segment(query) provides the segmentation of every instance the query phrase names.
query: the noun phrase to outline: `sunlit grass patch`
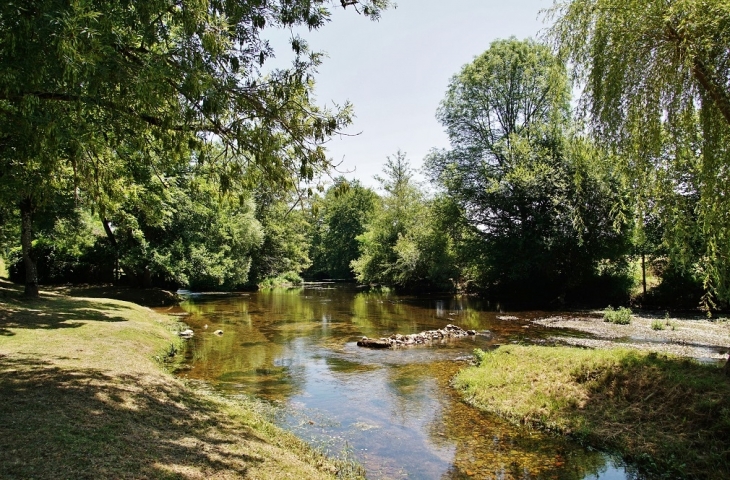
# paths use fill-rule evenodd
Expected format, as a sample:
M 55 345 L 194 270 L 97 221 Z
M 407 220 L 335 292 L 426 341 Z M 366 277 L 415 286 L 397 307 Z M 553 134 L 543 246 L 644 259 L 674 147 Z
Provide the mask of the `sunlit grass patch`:
M 538 426 L 567 434 L 599 447 L 613 449 L 648 469 L 673 475 L 700 478 L 723 478 L 730 467 L 730 453 L 725 440 L 730 437 L 730 383 L 718 366 L 701 364 L 690 360 L 629 350 L 589 350 L 566 347 L 505 346 L 482 355 L 480 366 L 464 369 L 454 380 L 455 387 L 461 391 L 468 402 L 486 411 L 500 415 L 515 422 Z

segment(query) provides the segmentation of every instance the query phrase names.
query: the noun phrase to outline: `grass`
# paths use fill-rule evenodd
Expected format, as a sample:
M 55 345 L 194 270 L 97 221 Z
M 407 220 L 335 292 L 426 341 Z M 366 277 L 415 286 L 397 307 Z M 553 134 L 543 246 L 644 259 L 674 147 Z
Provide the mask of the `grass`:
M 609 305 L 604 311 L 604 321 L 616 324 L 627 325 L 631 323 L 631 317 L 632 313 L 630 309 L 625 307 L 619 307 L 618 309 L 614 309 Z
M 550 347 L 509 345 L 487 353 L 480 353 L 481 365 L 463 370 L 454 380 L 454 385 L 472 405 L 515 422 L 535 426 L 571 436 L 591 445 L 618 452 L 650 473 L 678 477 L 723 479 L 730 470 L 730 449 L 727 442 L 730 437 L 730 382 L 718 366 L 698 363 L 692 360 L 622 349 L 606 350 L 590 350 L 567 347 Z
M 656 319 L 652 321 L 651 326 L 652 330 L 658 330 L 656 331 L 664 330 L 667 325 L 664 321 Z
M 271 424 L 258 401 L 225 399 L 182 382 L 163 370 L 182 341 L 171 333 L 178 327 L 175 321 L 142 307 L 122 301 L 72 297 L 44 292 L 39 300 L 23 300 L 18 289 L 6 282 L 0 282 L 0 478 L 274 478 L 333 478 L 337 472 L 350 479 L 362 474 L 345 464 L 351 475 L 343 475 L 345 469 L 293 436 Z

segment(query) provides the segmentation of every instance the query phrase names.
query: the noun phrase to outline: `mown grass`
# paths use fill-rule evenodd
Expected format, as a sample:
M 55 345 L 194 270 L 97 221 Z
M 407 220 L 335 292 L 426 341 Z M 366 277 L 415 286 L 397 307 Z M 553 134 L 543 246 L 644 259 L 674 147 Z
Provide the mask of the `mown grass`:
M 673 478 L 726 478 L 730 465 L 730 383 L 719 366 L 702 364 L 686 359 L 622 349 L 608 350 L 589 350 L 567 347 L 511 346 L 480 354 L 480 365 L 462 370 L 453 381 L 469 403 L 485 411 L 497 414 L 513 421 L 570 435 L 593 446 L 618 452 L 647 471 Z
M 163 371 L 160 364 L 169 360 L 169 354 L 179 349 L 179 341 L 171 332 L 178 327 L 174 321 L 137 305 L 114 300 L 77 298 L 45 293 L 36 301 L 23 300 L 18 290 L 6 282 L 0 282 L 0 478 L 273 478 L 331 478 L 345 469 L 269 422 L 257 401 L 225 399 L 183 383 Z M 353 478 L 362 473 L 346 465 Z

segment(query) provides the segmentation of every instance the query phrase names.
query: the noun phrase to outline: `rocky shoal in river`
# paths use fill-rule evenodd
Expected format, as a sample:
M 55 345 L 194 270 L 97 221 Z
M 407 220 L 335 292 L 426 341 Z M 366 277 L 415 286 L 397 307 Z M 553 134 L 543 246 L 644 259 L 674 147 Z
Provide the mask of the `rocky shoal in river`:
M 395 348 L 416 345 L 420 345 L 431 344 L 446 339 L 457 338 L 477 335 L 476 330 L 465 330 L 458 326 L 450 324 L 442 329 L 425 331 L 419 333 L 406 335 L 394 334 L 389 337 L 384 337 L 377 339 L 364 337 L 356 343 L 358 346 L 370 348 Z

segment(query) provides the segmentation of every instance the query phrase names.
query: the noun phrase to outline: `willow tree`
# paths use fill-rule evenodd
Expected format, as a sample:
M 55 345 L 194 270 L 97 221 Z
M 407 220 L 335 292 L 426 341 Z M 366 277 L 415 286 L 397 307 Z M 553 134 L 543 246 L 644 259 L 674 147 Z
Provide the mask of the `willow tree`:
M 582 111 L 597 138 L 622 155 L 624 169 L 632 176 L 643 209 L 659 211 L 666 227 L 665 238 L 676 262 L 703 275 L 706 293 L 702 303 L 711 309 L 717 301 L 728 303 L 730 297 L 730 142 L 730 0 L 575 0 L 557 2 L 548 15 L 556 20 L 550 34 L 562 54 L 573 66 L 574 80 L 582 90 Z
M 293 37 L 291 44 L 296 56 L 291 68 L 262 74 L 262 65 L 275 53 L 260 33 L 267 27 L 287 27 L 302 25 L 314 30 L 326 24 L 332 7 L 353 7 L 375 18 L 388 0 L 87 0 L 0 1 L 0 188 L 4 202 L 17 205 L 23 220 L 22 244 L 26 261 L 31 262 L 31 224 L 33 211 L 48 198 L 49 181 L 55 176 L 72 174 L 75 189 L 95 191 L 90 197 L 101 195 L 109 161 L 125 164 L 113 174 L 131 173 L 146 168 L 162 180 L 170 169 L 191 164 L 217 164 L 214 177 L 224 191 L 236 183 L 246 170 L 259 169 L 270 183 L 293 186 L 298 178 L 309 178 L 329 165 L 322 145 L 326 138 L 346 125 L 351 117 L 348 106 L 334 111 L 317 108 L 309 100 L 320 55 L 309 51 L 303 38 Z M 33 296 L 38 291 L 30 267 L 26 293 Z M 224 155 L 210 155 L 210 143 L 222 142 Z M 151 145 L 163 155 L 146 155 Z

